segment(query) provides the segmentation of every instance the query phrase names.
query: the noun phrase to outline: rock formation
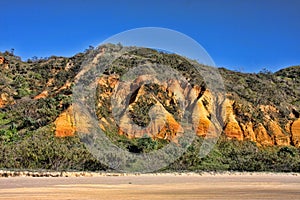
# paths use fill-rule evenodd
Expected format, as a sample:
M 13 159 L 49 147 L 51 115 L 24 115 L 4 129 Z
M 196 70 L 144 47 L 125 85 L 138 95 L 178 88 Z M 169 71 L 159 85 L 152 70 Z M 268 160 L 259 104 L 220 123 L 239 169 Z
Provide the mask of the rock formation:
M 15 103 L 14 99 L 11 97 L 10 97 L 8 93 L 4 92 L 5 93 L 1 93 L 0 96 L 0 108 L 2 108 L 8 105 L 11 105 Z
M 263 126 L 260 122 L 254 130 L 254 132 L 256 136 L 256 140 L 258 143 L 259 144 L 267 146 L 271 146 L 274 145 L 274 142 L 271 137 L 268 133 L 264 126 Z
M 185 88 L 181 88 L 180 84 L 175 81 L 163 83 L 159 88 L 157 93 L 158 97 L 149 96 L 149 90 L 143 85 L 140 87 L 139 85 L 150 78 L 145 76 L 137 77 L 135 81 L 129 84 L 124 83 L 120 88 L 119 75 L 114 74 L 102 76 L 98 81 L 98 96 L 97 107 L 102 109 L 104 108 L 105 113 L 98 113 L 99 121 L 99 125 L 103 131 L 113 124 L 116 124 L 116 120 L 112 114 L 111 98 L 117 91 L 118 95 L 114 97 L 118 103 L 125 102 L 124 96 L 128 96 L 128 89 L 137 91 L 133 99 L 131 99 L 126 112 L 119 116 L 119 120 L 117 125 L 119 134 L 125 135 L 129 138 L 139 138 L 147 135 L 153 138 L 172 140 L 181 134 L 182 129 L 174 114 L 169 112 L 167 107 L 177 104 L 176 99 L 183 100 L 186 98 L 194 107 L 192 111 L 193 128 L 198 136 L 204 137 L 208 136 L 215 137 L 216 130 L 210 118 L 213 111 L 212 106 L 214 99 L 209 90 L 201 91 L 200 86 L 195 86 L 187 91 Z M 256 142 L 260 145 L 267 146 L 277 145 L 282 146 L 293 144 L 298 147 L 300 144 L 300 119 L 294 121 L 286 125 L 286 128 L 282 128 L 278 122 L 270 119 L 269 112 L 278 112 L 275 107 L 261 104 L 260 109 L 264 114 L 264 123 L 254 123 L 251 121 L 244 121 L 240 122 L 237 118 L 233 100 L 226 99 L 220 104 L 221 116 L 224 125 L 223 132 L 229 139 L 246 140 Z M 144 127 L 138 126 L 132 119 L 131 112 L 138 108 L 141 101 L 145 101 L 145 95 L 149 99 L 154 98 L 154 103 L 148 113 L 153 120 Z M 60 115 L 55 122 L 56 126 L 56 136 L 61 137 L 74 135 L 75 131 L 74 120 L 71 115 L 71 108 Z M 42 98 L 46 95 L 42 93 L 34 98 Z M 157 114 L 151 117 L 151 112 Z M 292 134 L 291 138 L 288 134 Z M 164 97 L 163 91 L 166 95 Z
M 225 115 L 225 120 L 223 117 L 225 124 L 224 132 L 226 136 L 230 138 L 234 138 L 238 140 L 243 140 L 243 132 L 238 122 L 235 118 L 235 117 L 234 113 L 232 104 L 233 106 L 234 101 L 229 101 L 231 100 L 226 99 L 222 107 L 223 111 L 223 115 Z
M 293 143 L 296 147 L 300 147 L 300 118 L 296 120 L 292 123 L 291 130 L 292 137 Z
M 54 123 L 55 125 L 55 136 L 57 137 L 61 137 L 74 136 L 76 130 L 74 117 L 73 116 L 73 108 L 72 106 L 70 107 L 62 113 L 59 116 L 55 121 Z
M 8 69 L 9 68 L 9 64 L 7 60 L 4 58 L 6 57 L 0 56 L 0 65 L 1 65 L 3 69 Z
M 38 95 L 34 97 L 35 100 L 43 98 L 46 98 L 48 95 L 48 91 L 44 90 L 46 91 L 44 91 Z
M 277 122 L 273 121 L 270 121 L 268 124 L 268 129 L 273 136 L 274 137 L 274 141 L 275 145 L 284 146 L 290 145 L 290 138 L 289 136 L 284 134 L 282 129 Z
M 182 133 L 180 121 L 188 111 L 192 117 L 190 128 L 200 137 L 216 137 L 216 130 L 222 130 L 224 135 L 230 139 L 244 141 L 252 141 L 262 145 L 276 145 L 280 146 L 293 145 L 300 148 L 300 91 L 300 66 L 295 66 L 280 70 L 272 74 L 258 73 L 243 73 L 231 71 L 223 68 L 218 69 L 223 79 L 226 92 L 226 100 L 212 93 L 201 76 L 193 66 L 194 62 L 176 54 L 166 54 L 145 48 L 137 49 L 111 45 L 107 45 L 89 53 L 94 53 L 90 58 L 88 53 L 80 53 L 70 58 L 58 57 L 54 56 L 36 61 L 24 62 L 18 57 L 8 53 L 0 54 L 0 105 L 1 111 L 9 113 L 10 120 L 15 123 L 22 132 L 31 132 L 40 127 L 55 123 L 56 127 L 55 133 L 57 137 L 72 136 L 76 131 L 88 133 L 91 125 L 81 122 L 75 127 L 70 105 L 72 96 L 72 89 L 76 82 L 81 76 L 93 74 L 93 66 L 101 60 L 107 59 L 115 55 L 119 55 L 93 84 L 97 84 L 95 105 L 100 129 L 105 130 L 111 126 L 119 133 L 131 138 L 140 137 L 147 133 L 154 138 L 172 140 Z M 120 78 L 131 69 L 146 65 L 154 66 L 169 66 L 188 81 L 190 85 L 185 85 L 179 78 L 169 79 L 168 72 L 165 80 L 159 80 L 152 73 L 135 76 L 132 81 L 127 82 Z M 83 69 L 81 64 L 90 59 L 92 64 Z M 198 65 L 199 69 L 207 70 L 208 66 Z M 54 121 L 56 114 L 60 113 L 59 117 Z M 27 119 L 26 123 L 22 123 L 22 119 Z M 218 126 L 214 123 L 217 118 Z

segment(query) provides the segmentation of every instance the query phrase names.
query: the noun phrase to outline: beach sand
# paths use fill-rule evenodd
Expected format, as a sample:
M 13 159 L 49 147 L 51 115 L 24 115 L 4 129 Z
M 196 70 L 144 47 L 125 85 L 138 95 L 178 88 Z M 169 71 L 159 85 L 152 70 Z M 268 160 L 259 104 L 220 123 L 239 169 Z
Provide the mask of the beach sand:
M 299 174 L 245 173 L 225 173 L 221 174 L 207 173 L 202 174 L 149 174 L 117 176 L 113 175 L 107 176 L 106 175 L 94 177 L 18 177 L 0 178 L 0 199 L 29 199 L 61 199 L 65 200 L 76 199 L 95 199 L 116 200 L 122 199 L 126 200 L 133 199 L 153 200 L 202 199 L 290 199 L 300 199 L 300 178 Z

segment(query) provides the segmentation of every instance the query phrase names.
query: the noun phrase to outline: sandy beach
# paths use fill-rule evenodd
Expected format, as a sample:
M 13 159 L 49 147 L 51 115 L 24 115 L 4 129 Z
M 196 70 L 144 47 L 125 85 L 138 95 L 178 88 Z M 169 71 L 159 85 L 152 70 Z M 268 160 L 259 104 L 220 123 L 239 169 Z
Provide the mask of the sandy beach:
M 61 199 L 65 200 L 76 199 L 107 199 L 111 200 L 122 199 L 126 200 L 133 199 L 149 199 L 153 200 L 166 199 L 300 199 L 300 178 L 299 174 L 245 173 L 232 173 L 216 174 L 212 173 L 196 174 L 191 174 L 163 174 L 119 175 L 103 175 L 95 177 L 10 177 L 8 178 L 4 177 L 0 178 L 0 199 Z

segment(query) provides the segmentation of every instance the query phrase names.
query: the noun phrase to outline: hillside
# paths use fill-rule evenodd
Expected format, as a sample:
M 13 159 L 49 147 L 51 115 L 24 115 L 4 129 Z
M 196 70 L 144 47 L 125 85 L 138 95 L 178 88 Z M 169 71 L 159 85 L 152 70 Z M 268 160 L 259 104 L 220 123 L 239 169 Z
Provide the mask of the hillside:
M 72 102 L 73 88 L 81 74 L 85 73 L 81 67 L 90 55 L 102 52 L 117 53 L 121 49 L 128 48 L 128 53 L 122 55 L 107 67 L 97 81 L 96 100 L 95 104 L 96 114 L 100 127 L 114 143 L 131 152 L 148 152 L 161 148 L 178 137 L 177 133 L 180 128 L 179 122 L 183 117 L 180 95 L 189 102 L 187 106 L 193 117 L 192 121 L 193 127 L 198 137 L 184 155 L 171 165 L 170 169 L 177 170 L 182 169 L 199 170 L 294 171 L 300 170 L 299 148 L 300 144 L 300 78 L 300 66 L 286 68 L 274 73 L 266 72 L 248 74 L 220 68 L 219 72 L 223 78 L 226 94 L 225 100 L 213 94 L 202 77 L 192 66 L 194 62 L 178 55 L 165 53 L 150 49 L 107 45 L 96 49 L 89 49 L 85 52 L 69 58 L 53 56 L 49 58 L 29 60 L 25 62 L 18 57 L 8 52 L 0 54 L 1 81 L 0 86 L 0 149 L 3 153 L 0 157 L 0 168 L 25 168 L 99 170 L 106 168 L 89 153 L 76 134 L 78 127 L 72 114 L 73 110 Z M 116 90 L 118 95 L 114 97 L 116 102 L 122 102 L 122 94 L 126 94 L 126 89 L 116 87 L 121 83 L 121 77 L 133 68 L 149 64 L 157 64 L 169 66 L 189 81 L 189 89 L 179 80 L 162 81 L 158 83 L 141 84 L 153 79 L 138 75 L 129 86 L 134 92 L 128 101 L 128 112 L 120 114 L 117 122 L 113 115 L 111 99 Z M 214 137 L 214 130 L 222 129 L 222 135 L 213 151 L 205 158 L 195 158 L 203 137 Z M 162 118 L 168 119 L 164 123 L 150 124 L 151 117 L 148 113 L 152 108 L 163 112 Z M 212 122 L 212 115 L 214 111 L 218 111 L 216 117 L 218 124 Z M 135 131 L 135 125 L 144 127 L 143 131 Z M 206 70 L 207 66 L 197 64 L 201 69 Z M 131 119 L 135 124 L 128 123 Z

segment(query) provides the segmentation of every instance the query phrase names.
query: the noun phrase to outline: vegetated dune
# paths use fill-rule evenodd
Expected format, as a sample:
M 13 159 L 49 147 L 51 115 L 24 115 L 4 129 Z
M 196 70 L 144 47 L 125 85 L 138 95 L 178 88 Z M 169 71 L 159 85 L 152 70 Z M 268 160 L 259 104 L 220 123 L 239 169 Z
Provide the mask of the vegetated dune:
M 274 73 L 266 71 L 258 73 L 244 73 L 231 71 L 223 68 L 218 69 L 223 79 L 226 92 L 224 99 L 220 93 L 215 94 L 207 85 L 199 72 L 193 67 L 196 65 L 205 72 L 210 66 L 205 66 L 178 55 L 164 53 L 149 49 L 107 44 L 95 49 L 91 49 L 69 58 L 53 56 L 48 58 L 21 61 L 19 57 L 7 52 L 0 54 L 0 109 L 0 149 L 3 153 L 0 157 L 0 168 L 44 169 L 61 170 L 69 169 L 82 170 L 103 170 L 108 168 L 93 156 L 80 141 L 76 132 L 80 128 L 90 128 L 82 121 L 76 124 L 73 114 L 74 107 L 72 99 L 74 98 L 73 89 L 79 79 L 88 73 L 93 67 L 82 68 L 83 63 L 88 61 L 100 63 L 112 55 L 119 55 L 121 50 L 126 52 L 113 61 L 92 84 L 96 86 L 95 103 L 96 115 L 100 127 L 114 143 L 126 150 L 136 153 L 145 153 L 162 148 L 171 141 L 176 141 L 182 134 L 180 123 L 186 108 L 192 117 L 191 128 L 198 136 L 187 153 L 180 158 L 170 167 L 174 170 L 210 170 L 275 171 L 300 171 L 300 158 L 299 154 L 300 136 L 299 102 L 300 66 L 289 67 Z M 186 85 L 178 79 L 155 82 L 153 78 L 141 75 L 134 78 L 130 84 L 117 87 L 122 81 L 122 76 L 136 66 L 157 65 L 166 66 L 178 72 L 190 84 Z M 204 137 L 217 137 L 216 130 L 222 130 L 222 135 L 219 142 L 208 157 L 201 159 L 196 157 Z M 129 99 L 126 112 L 120 113 L 118 122 L 113 115 L 111 100 L 113 93 L 116 102 L 122 102 L 127 87 L 134 90 Z M 151 110 L 161 111 L 155 123 L 150 123 L 151 119 L 149 115 Z M 142 131 L 136 131 L 136 125 L 143 127 Z M 181 106 L 182 101 L 186 107 Z M 94 55 L 91 60 L 89 55 Z

